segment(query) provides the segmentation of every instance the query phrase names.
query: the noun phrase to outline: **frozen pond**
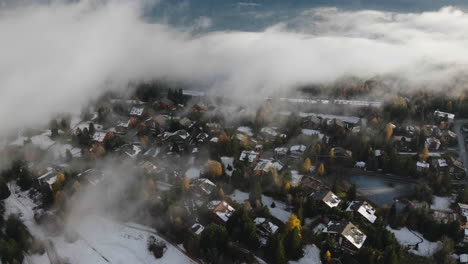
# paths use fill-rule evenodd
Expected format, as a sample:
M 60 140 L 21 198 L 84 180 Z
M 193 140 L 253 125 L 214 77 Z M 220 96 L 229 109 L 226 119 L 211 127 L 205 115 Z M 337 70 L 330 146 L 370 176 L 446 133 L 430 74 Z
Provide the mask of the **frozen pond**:
M 390 206 L 393 202 L 393 198 L 407 195 L 412 189 L 412 185 L 413 184 L 393 179 L 382 178 L 363 175 L 357 176 L 343 176 L 342 180 L 343 179 L 348 181 L 353 184 L 355 184 L 358 192 L 376 204 L 380 206 L 386 204 Z

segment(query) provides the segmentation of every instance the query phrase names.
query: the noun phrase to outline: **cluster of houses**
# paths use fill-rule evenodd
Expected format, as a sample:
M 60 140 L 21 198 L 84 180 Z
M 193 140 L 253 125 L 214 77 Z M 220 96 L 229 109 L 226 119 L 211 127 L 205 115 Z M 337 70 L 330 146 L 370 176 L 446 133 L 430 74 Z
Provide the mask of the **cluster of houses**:
M 367 237 L 361 230 L 352 223 L 347 221 L 330 221 L 321 232 L 325 234 L 330 238 L 336 241 L 338 246 L 342 249 L 348 252 L 353 253 L 357 252 L 363 245 Z M 366 201 L 350 201 L 345 210 L 345 211 L 352 212 L 363 218 L 367 223 L 372 224 L 376 221 L 377 218 L 375 209 Z M 310 198 L 317 202 L 320 206 L 324 206 L 328 208 L 339 208 L 340 203 L 342 202 L 336 194 L 329 190 L 320 190 L 311 194 Z

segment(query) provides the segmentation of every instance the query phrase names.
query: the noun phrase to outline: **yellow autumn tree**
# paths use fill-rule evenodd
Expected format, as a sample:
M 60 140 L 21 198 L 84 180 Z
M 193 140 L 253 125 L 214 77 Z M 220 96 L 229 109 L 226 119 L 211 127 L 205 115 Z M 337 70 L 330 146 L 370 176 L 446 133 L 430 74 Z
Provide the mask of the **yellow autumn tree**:
M 332 158 L 335 156 L 334 149 L 335 148 L 331 148 L 329 152 L 329 156 Z
M 428 159 L 429 155 L 429 151 L 427 147 L 425 147 L 422 151 L 420 156 L 422 161 L 426 161 Z
M 53 192 L 56 193 L 62 189 L 64 181 L 65 181 L 65 176 L 62 172 L 58 172 L 56 176 L 56 181 L 53 183 L 52 188 Z
M 327 262 L 328 263 L 332 262 L 331 261 L 331 257 L 332 257 L 330 252 L 328 249 L 325 254 L 325 259 Z
M 95 153 L 96 157 L 100 157 L 104 156 L 106 152 L 104 148 L 101 144 L 93 144 L 92 147 L 92 152 Z
M 394 125 L 390 123 L 389 122 L 386 126 L 386 139 L 388 140 L 392 137 L 393 133 L 393 127 Z
M 220 200 L 224 200 L 225 198 L 225 194 L 223 190 L 223 188 L 220 188 L 218 192 L 218 196 Z
M 325 172 L 325 168 L 323 163 L 320 163 L 319 167 L 317 169 L 317 174 L 320 176 L 324 176 Z
M 186 177 L 184 177 L 182 187 L 183 185 L 183 190 L 186 191 L 190 189 L 190 178 Z
M 221 144 L 229 144 L 231 141 L 230 137 L 227 135 L 225 131 L 222 131 L 218 137 L 218 142 Z
M 301 227 L 302 228 L 300 219 L 294 214 L 291 214 L 287 222 L 286 223 L 285 229 L 285 233 L 287 233 L 295 228 L 298 228 L 299 231 L 301 231 Z
M 303 173 L 307 173 L 310 172 L 311 162 L 310 158 L 306 158 L 302 166 L 301 170 Z
M 140 144 L 142 148 L 143 149 L 147 149 L 149 145 L 149 137 L 147 136 L 142 136 L 140 139 Z
M 222 174 L 222 166 L 220 162 L 212 160 L 208 160 L 205 166 L 205 171 L 208 176 L 212 178 L 217 178 L 221 176 Z

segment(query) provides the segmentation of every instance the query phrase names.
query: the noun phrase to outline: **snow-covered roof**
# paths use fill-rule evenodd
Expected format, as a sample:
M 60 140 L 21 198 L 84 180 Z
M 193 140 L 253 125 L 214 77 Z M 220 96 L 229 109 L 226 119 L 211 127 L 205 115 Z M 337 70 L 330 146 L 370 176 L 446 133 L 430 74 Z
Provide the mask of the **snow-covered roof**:
M 209 195 L 215 190 L 216 186 L 215 184 L 208 179 L 204 178 L 200 178 L 195 180 L 194 180 L 192 184 L 190 185 L 195 186 L 196 186 L 207 195 Z
M 439 167 L 447 167 L 448 165 L 445 159 L 439 159 L 437 160 L 438 162 Z
M 235 210 L 235 209 L 226 202 L 224 201 L 220 201 L 214 200 L 216 201 L 211 201 L 207 206 L 208 209 L 213 211 L 223 222 L 227 222 Z
M 240 126 L 242 127 L 238 127 L 237 130 L 238 131 L 245 134 L 249 136 L 253 136 L 252 129 L 250 127 L 244 126 Z
M 277 154 L 283 155 L 287 154 L 288 150 L 288 148 L 284 147 L 277 147 L 279 148 L 275 148 L 274 151 Z
M 225 170 L 225 172 L 228 176 L 232 176 L 234 169 L 234 158 L 232 157 L 227 157 L 223 156 L 222 158 L 221 156 L 221 161 Z M 230 166 L 230 170 L 229 168 Z
M 254 222 L 257 227 L 257 228 L 261 230 L 261 232 L 265 232 L 271 234 L 275 234 L 279 227 L 266 219 L 267 218 L 258 217 L 254 219 Z
M 459 261 L 461 262 L 459 263 L 468 263 L 468 254 L 461 254 L 460 257 Z
M 240 161 L 244 161 L 247 157 L 248 162 L 252 163 L 259 155 L 259 153 L 254 151 L 242 151 L 242 152 L 239 159 Z
M 429 163 L 425 162 L 419 162 L 419 160 L 416 164 L 417 167 L 424 168 L 429 168 L 430 164 L 429 166 Z
M 316 200 L 323 201 L 326 205 L 330 207 L 330 208 L 337 207 L 341 201 L 334 193 L 328 190 L 323 190 L 313 193 L 311 196 Z
M 304 152 L 306 150 L 306 146 L 304 145 L 293 145 L 295 146 L 291 146 L 290 149 L 291 152 Z
M 351 201 L 346 210 L 347 211 L 354 211 L 359 213 L 360 214 L 369 221 L 369 222 L 374 223 L 377 218 L 376 214 L 375 216 L 376 211 L 370 204 L 364 201 Z
M 131 119 L 126 120 L 128 121 L 119 121 L 117 125 L 119 127 L 128 128 L 131 122 Z
M 140 116 L 142 115 L 144 111 L 144 107 L 132 107 L 130 111 L 130 115 Z
M 218 143 L 218 139 L 219 141 L 218 137 L 215 137 L 211 138 L 210 142 L 217 143 Z
M 313 136 L 314 135 L 318 136 L 319 139 L 321 139 L 325 136 L 320 131 L 311 129 L 303 129 L 301 130 L 302 134 L 309 136 Z
M 291 186 L 296 187 L 299 185 L 303 177 L 303 175 L 298 173 L 298 171 L 294 170 L 292 170 L 291 173 Z
M 367 237 L 365 234 L 354 225 L 350 222 L 330 221 L 322 232 L 327 233 L 335 233 L 339 234 L 346 239 L 358 249 L 360 249 L 364 243 Z
M 203 231 L 204 230 L 204 226 L 200 225 L 202 224 L 196 223 L 193 225 L 192 225 L 191 229 L 196 235 L 200 235 Z
M 261 129 L 260 132 L 261 133 L 269 135 L 273 137 L 275 137 L 279 134 L 275 131 L 276 130 L 270 127 L 265 127 Z
M 100 142 L 100 143 L 103 142 L 106 135 L 106 132 L 96 131 L 93 135 L 93 141 Z
M 438 117 L 443 118 L 447 117 L 449 120 L 453 120 L 455 118 L 455 114 L 444 112 L 436 110 L 434 113 L 434 115 Z
M 356 161 L 355 167 L 361 168 L 365 168 L 366 167 L 366 163 L 363 161 L 358 161 L 357 163 Z

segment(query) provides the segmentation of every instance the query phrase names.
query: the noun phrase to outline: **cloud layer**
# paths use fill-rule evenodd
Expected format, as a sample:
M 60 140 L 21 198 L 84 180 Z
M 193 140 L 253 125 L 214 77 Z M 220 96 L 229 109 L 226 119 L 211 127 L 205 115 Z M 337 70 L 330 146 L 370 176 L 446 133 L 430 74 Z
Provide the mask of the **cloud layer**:
M 394 74 L 418 83 L 428 83 L 436 86 L 447 82 L 465 70 L 468 59 L 466 48 L 468 44 L 468 14 L 450 6 L 437 12 L 405 14 L 375 11 L 342 11 L 331 8 L 321 8 L 308 10 L 292 20 L 279 22 L 262 32 L 244 32 L 220 31 L 193 34 L 190 28 L 177 28 L 166 24 L 148 23 L 141 19 L 141 2 L 120 0 L 106 2 L 86 1 L 70 4 L 29 5 L 25 7 L 0 10 L 0 30 L 2 37 L 0 52 L 0 118 L 4 124 L 0 133 L 34 122 L 46 122 L 53 113 L 76 110 L 89 99 L 108 89 L 122 89 L 130 81 L 150 80 L 156 78 L 170 78 L 203 85 L 214 92 L 241 97 L 286 91 L 298 84 L 314 82 L 330 82 L 347 74 L 366 78 L 378 75 Z M 194 24 L 193 32 L 211 26 L 209 18 L 202 18 Z

